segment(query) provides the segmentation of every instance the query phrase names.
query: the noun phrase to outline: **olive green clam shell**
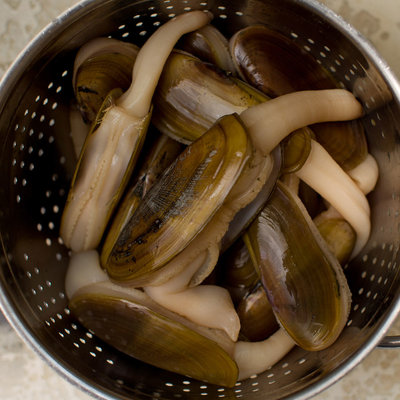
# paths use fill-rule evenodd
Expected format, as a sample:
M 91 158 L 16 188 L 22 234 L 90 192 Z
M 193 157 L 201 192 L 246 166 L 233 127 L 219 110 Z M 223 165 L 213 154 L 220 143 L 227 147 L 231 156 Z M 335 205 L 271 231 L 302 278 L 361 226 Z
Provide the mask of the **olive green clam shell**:
M 341 265 L 345 265 L 349 260 L 355 245 L 356 239 L 356 234 L 354 230 L 348 222 L 342 218 L 339 217 L 333 218 L 328 217 L 324 218 L 323 213 L 314 220 L 320 233 L 335 256 Z
M 346 279 L 338 261 L 332 254 L 298 198 L 279 183 L 267 205 L 253 223 L 248 231 L 246 243 L 255 262 L 260 271 L 262 282 L 275 315 L 280 323 L 299 346 L 307 350 L 321 350 L 332 344 L 338 337 L 345 325 L 350 308 L 351 296 Z
M 115 290 L 106 290 L 99 284 L 79 291 L 71 300 L 69 306 L 71 311 L 85 327 L 91 330 L 98 337 L 117 349 L 135 358 L 160 368 L 214 384 L 230 387 L 234 386 L 238 375 L 238 367 L 230 355 L 218 343 L 194 330 L 180 321 L 179 317 L 173 318 L 172 313 L 164 313 L 156 306 L 151 308 L 151 301 L 142 301 L 146 296 L 141 292 L 134 289 L 131 295 L 121 295 Z
M 233 114 L 221 119 L 208 131 L 190 146 L 188 146 L 152 187 L 119 234 L 117 239 L 107 258 L 102 257 L 103 266 L 113 280 L 136 286 L 142 286 L 151 282 L 152 274 L 159 270 L 176 255 L 185 248 L 207 223 L 223 203 L 240 174 L 249 157 L 251 150 L 251 143 L 239 118 Z
M 228 76 L 221 70 L 210 64 L 205 63 L 195 57 L 185 53 L 175 51 L 169 57 L 160 78 L 154 98 L 154 106 L 153 123 L 160 131 L 183 143 L 188 144 L 195 140 L 213 125 L 215 121 L 225 115 L 236 113 L 240 114 L 244 110 L 251 106 L 259 103 L 268 98 L 252 88 L 247 89 L 248 85 L 240 82 Z
M 261 341 L 266 339 L 276 331 L 280 328 L 279 327 L 265 291 L 259 283 L 255 288 L 242 299 L 238 306 L 237 311 L 241 325 L 241 334 L 250 341 Z
M 301 90 L 316 90 L 340 87 L 332 74 L 328 71 L 295 42 L 278 32 L 274 31 L 263 25 L 251 25 L 237 32 L 230 40 L 230 48 L 232 57 L 239 75 L 243 80 L 270 97 L 274 97 Z M 364 130 L 359 120 L 351 122 L 338 122 L 315 124 L 311 128 L 316 135 L 316 140 L 321 143 L 340 166 L 346 170 L 352 169 L 364 160 L 368 152 Z
M 156 139 L 149 137 L 151 141 L 151 149 L 142 149 L 148 151 L 138 172 L 132 179 L 133 183 L 129 187 L 118 208 L 118 211 L 112 220 L 110 226 L 106 235 L 106 239 L 102 246 L 102 256 L 103 260 L 107 260 L 110 252 L 114 245 L 119 233 L 138 207 L 147 192 L 154 183 L 158 180 L 160 176 L 172 163 L 183 149 L 183 145 L 165 135 L 160 134 Z
M 117 53 L 100 54 L 92 57 L 83 62 L 76 73 L 76 79 L 74 89 L 78 107 L 85 121 L 91 124 L 95 119 L 100 108 L 110 91 L 116 88 L 121 88 L 124 92 L 130 86 L 132 79 L 132 71 L 135 59 L 135 57 L 115 52 Z

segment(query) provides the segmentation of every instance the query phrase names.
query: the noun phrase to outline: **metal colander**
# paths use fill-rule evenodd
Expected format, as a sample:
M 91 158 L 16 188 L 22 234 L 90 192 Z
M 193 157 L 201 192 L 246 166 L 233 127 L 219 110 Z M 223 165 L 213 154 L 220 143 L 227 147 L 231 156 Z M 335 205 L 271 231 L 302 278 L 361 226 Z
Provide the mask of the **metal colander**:
M 387 66 L 357 32 L 326 8 L 312 0 L 163 0 L 157 1 L 105 0 L 87 0 L 69 10 L 49 26 L 28 46 L 3 79 L 0 89 L 1 180 L 0 191 L 0 214 L 3 254 L 1 258 L 0 295 L 3 311 L 19 334 L 51 365 L 66 378 L 92 394 L 101 398 L 169 399 L 242 398 L 253 400 L 292 397 L 303 398 L 316 394 L 349 371 L 379 343 L 400 309 L 400 137 L 400 87 Z M 116 351 L 80 325 L 70 313 L 64 291 L 64 277 L 68 263 L 68 253 L 58 235 L 61 214 L 76 161 L 69 133 L 69 108 L 73 95 L 71 83 L 73 61 L 77 48 L 93 37 L 108 36 L 141 44 L 161 24 L 173 16 L 192 9 L 209 10 L 214 14 L 214 24 L 228 37 L 245 25 L 263 23 L 282 33 L 295 42 L 332 73 L 340 85 L 354 92 L 363 104 L 366 113 L 363 119 L 370 150 L 378 162 L 381 174 L 376 189 L 369 197 L 372 214 L 372 233 L 366 248 L 345 270 L 353 296 L 352 309 L 347 326 L 335 344 L 324 351 L 310 353 L 296 348 L 270 370 L 239 383 L 231 389 L 206 384 L 151 367 Z

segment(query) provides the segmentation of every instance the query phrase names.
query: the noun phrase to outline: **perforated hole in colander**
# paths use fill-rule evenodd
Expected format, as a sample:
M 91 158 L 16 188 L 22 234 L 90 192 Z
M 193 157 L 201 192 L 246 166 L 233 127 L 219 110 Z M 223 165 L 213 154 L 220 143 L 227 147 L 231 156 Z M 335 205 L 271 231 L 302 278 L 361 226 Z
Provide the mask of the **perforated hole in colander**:
M 64 26 L 54 30 L 44 49 L 37 49 L 24 69 L 29 76 L 21 74 L 2 107 L 1 122 L 3 142 L 1 165 L 3 172 L 1 188 L 1 229 L 5 255 L 2 260 L 1 280 L 7 300 L 28 336 L 34 337 L 38 349 L 56 362 L 59 370 L 71 372 L 79 384 L 102 396 L 116 395 L 122 398 L 163 399 L 189 398 L 274 399 L 297 393 L 334 374 L 374 335 L 379 326 L 389 315 L 394 301 L 399 295 L 400 180 L 398 104 L 392 98 L 393 94 L 373 63 L 339 27 L 329 24 L 321 12 L 311 13 L 312 7 L 307 2 L 275 1 L 236 2 L 232 1 L 181 1 L 166 0 L 156 2 L 92 1 L 64 20 Z M 58 234 L 61 215 L 76 160 L 69 134 L 68 112 L 73 95 L 71 86 L 72 64 L 76 49 L 92 37 L 107 36 L 142 44 L 153 31 L 168 19 L 192 9 L 211 10 L 214 16 L 214 24 L 228 37 L 243 26 L 261 22 L 286 35 L 331 72 L 341 86 L 354 91 L 363 103 L 366 113 L 363 121 L 371 151 L 379 163 L 381 175 L 377 188 L 370 198 L 373 230 L 370 241 L 360 256 L 345 269 L 353 295 L 352 311 L 346 328 L 337 342 L 326 351 L 311 353 L 296 348 L 274 367 L 259 376 L 255 375 L 229 389 L 206 384 L 151 367 L 116 351 L 80 325 L 70 313 L 64 289 L 64 278 L 69 255 Z

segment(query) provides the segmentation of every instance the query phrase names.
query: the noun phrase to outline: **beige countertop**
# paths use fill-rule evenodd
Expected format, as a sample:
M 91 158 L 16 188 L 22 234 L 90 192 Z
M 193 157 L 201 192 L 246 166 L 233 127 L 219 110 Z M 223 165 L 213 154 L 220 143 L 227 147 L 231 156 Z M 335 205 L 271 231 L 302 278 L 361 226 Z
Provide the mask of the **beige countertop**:
M 0 314 L 0 398 L 6 400 L 41 400 L 52 399 L 65 400 L 75 399 L 82 400 L 90 398 L 62 379 L 23 343 Z M 324 392 L 314 398 L 320 400 L 330 400 L 334 399 L 351 400 L 362 399 L 379 400 L 400 399 L 400 349 L 385 349 L 377 348 L 359 365 L 341 380 Z M 323 0 L 322 2 L 344 17 L 371 41 L 387 61 L 396 74 L 400 77 L 400 52 L 397 48 L 400 37 L 400 0 Z M 63 11 L 78 2 L 75 0 L 0 0 L 0 77 L 30 39 L 55 17 Z M 389 333 L 393 334 L 400 333 L 400 319 L 399 317 Z

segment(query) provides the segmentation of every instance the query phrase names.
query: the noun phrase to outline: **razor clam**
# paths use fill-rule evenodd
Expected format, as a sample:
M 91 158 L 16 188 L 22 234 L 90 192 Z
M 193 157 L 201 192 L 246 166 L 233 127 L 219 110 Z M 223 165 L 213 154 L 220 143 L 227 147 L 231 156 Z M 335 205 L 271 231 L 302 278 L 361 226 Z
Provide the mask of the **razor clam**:
M 237 306 L 240 302 L 256 285 L 259 280 L 259 276 L 250 258 L 249 254 L 245 245 L 240 237 L 236 242 L 225 251 L 221 256 L 216 267 L 218 279 L 217 280 L 218 284 L 226 288 L 230 293 L 233 303 Z
M 143 143 L 150 119 L 150 114 L 140 119 L 133 118 L 119 109 L 115 102 L 122 92 L 115 88 L 107 96 L 97 118 L 85 140 L 75 171 L 61 221 L 60 234 L 66 246 L 74 251 L 80 251 L 96 248 L 100 241 L 107 224 L 117 204 L 128 181 Z
M 99 265 L 99 256 L 95 250 L 72 254 L 66 278 L 66 290 L 69 300 L 69 308 L 84 326 L 106 342 L 125 353 L 152 365 L 222 386 L 232 387 L 238 378 L 245 379 L 270 367 L 285 355 L 294 345 L 293 340 L 281 329 L 265 340 L 251 343 L 239 341 L 234 343 L 220 330 L 207 328 L 194 324 L 176 313 L 172 313 L 151 300 L 143 291 L 119 286 L 111 282 Z
M 255 265 L 259 268 L 262 282 L 276 317 L 288 333 L 299 346 L 307 350 L 321 350 L 331 345 L 338 337 L 345 325 L 350 310 L 351 294 L 345 277 L 337 259 L 333 256 L 298 198 L 280 183 L 279 183 L 265 208 L 250 227 L 245 236 L 245 241 Z
M 94 121 L 99 110 L 109 92 L 113 89 L 119 88 L 123 90 L 127 90 L 132 80 L 132 69 L 139 49 L 136 45 L 109 38 L 97 38 L 90 41 L 80 48 L 75 59 L 73 77 L 73 86 L 78 107 L 85 122 L 90 123 Z
M 356 240 L 356 233 L 349 223 L 345 220 L 336 212 L 332 212 L 332 207 L 321 213 L 313 220 L 318 230 L 330 249 L 341 265 L 345 265 L 349 259 L 353 251 Z
M 87 139 L 75 172 L 62 218 L 60 233 L 65 244 L 74 251 L 78 251 L 97 247 L 102 237 L 106 224 L 125 188 L 146 133 L 150 117 L 152 97 L 165 62 L 174 45 L 183 34 L 201 27 L 210 22 L 210 14 L 200 11 L 192 11 L 173 18 L 156 30 L 139 51 L 132 74 L 132 83 L 128 90 L 120 96 L 114 105 L 107 108 Z
M 316 139 L 328 152 L 337 163 L 346 171 L 353 169 L 365 160 L 368 154 L 368 150 L 367 143 L 363 127 L 360 120 L 356 120 L 354 121 L 317 124 L 312 127 L 313 132 L 315 133 Z
M 147 272 L 141 278 L 137 277 L 129 284 L 140 285 L 159 285 L 164 283 L 181 272 L 200 259 L 204 260 L 190 280 L 189 288 L 195 286 L 202 282 L 212 271 L 218 259 L 222 240 L 231 230 L 233 220 L 240 209 L 252 202 L 262 188 L 263 184 L 272 173 L 274 166 L 271 157 L 263 155 L 252 147 L 251 157 L 245 165 L 234 186 L 225 199 L 223 204 L 214 214 L 203 229 L 199 226 L 196 238 L 187 245 L 179 254 L 175 254 L 170 261 L 157 270 L 155 268 Z M 240 226 L 247 225 L 249 220 L 249 214 L 235 225 L 233 231 L 234 236 Z M 182 215 L 187 215 L 186 204 L 178 201 L 177 206 L 184 207 Z M 271 190 L 275 181 L 275 175 L 273 175 L 273 184 L 268 181 L 266 186 Z M 158 236 L 154 235 L 157 239 L 154 243 L 157 247 L 162 245 L 156 242 L 160 240 Z M 220 120 L 232 118 L 234 116 L 227 116 Z M 102 258 L 104 266 L 108 262 Z M 168 204 L 162 204 L 163 207 L 168 207 Z M 215 137 L 210 140 L 215 142 Z M 195 146 L 197 141 L 191 145 Z M 182 239 L 176 243 L 181 243 Z M 159 256 L 156 261 L 159 262 Z
M 188 144 L 200 137 L 218 119 L 224 115 L 241 112 L 250 106 L 254 105 L 266 100 L 266 96 L 243 84 L 229 77 L 222 71 L 210 64 L 207 64 L 188 54 L 175 51 L 169 56 L 159 82 L 154 98 L 154 106 L 153 123 L 160 131 L 183 143 Z
M 297 46 L 294 42 L 283 35 L 263 25 L 251 25 L 235 33 L 231 38 L 229 44 L 232 58 L 237 72 L 242 79 L 269 96 L 274 97 L 300 90 L 314 90 L 336 88 L 337 86 L 331 75 L 325 70 L 308 54 Z
M 270 157 L 262 158 L 259 152 L 255 152 L 246 164 L 236 183 L 221 206 L 206 225 L 189 244 L 157 273 L 153 274 L 151 281 L 146 284 L 158 285 L 165 282 L 173 276 L 186 269 L 193 263 L 197 263 L 199 259 L 205 260 L 199 267 L 190 280 L 189 287 L 197 286 L 200 283 L 211 273 L 217 262 L 220 251 L 223 245 L 227 243 L 226 239 L 231 238 L 230 234 L 233 222 L 244 206 L 249 205 L 260 190 L 262 185 L 272 173 L 273 169 L 273 165 Z M 246 219 L 234 225 L 233 234 L 238 230 L 240 226 L 247 226 L 249 222 L 249 215 L 246 215 Z M 267 182 L 267 186 L 272 190 L 275 180 L 275 176 L 273 176 L 273 183 Z
M 241 329 L 240 333 L 248 340 L 254 342 L 265 340 L 267 338 L 279 329 L 279 327 L 265 291 L 259 283 L 254 289 L 241 300 L 238 306 L 237 311 L 240 322 Z
M 199 259 L 204 260 L 192 277 L 190 281 L 189 287 L 196 286 L 209 276 L 217 262 L 219 253 L 237 238 L 239 234 L 249 223 L 261 206 L 267 199 L 276 181 L 279 170 L 277 161 L 273 162 L 271 156 L 264 156 L 253 148 L 251 156 L 246 164 L 237 181 L 222 205 L 212 218 L 191 243 L 158 271 L 146 277 L 145 285 L 160 285 L 183 270 L 190 268 L 192 263 L 197 263 Z
M 241 123 L 234 114 L 223 118 L 195 142 L 186 148 L 149 191 L 135 212 L 119 233 L 117 240 L 111 239 L 115 243 L 108 257 L 102 257 L 102 263 L 113 280 L 141 286 L 148 283 L 148 279 L 176 255 L 181 252 L 209 221 L 221 206 L 239 176 L 251 153 L 251 144 Z
M 222 33 L 215 27 L 211 25 L 206 26 L 201 28 L 184 36 L 178 44 L 179 48 L 205 61 L 215 65 L 224 71 L 235 74 L 235 67 L 231 58 L 228 41 Z
M 283 35 L 263 25 L 251 25 L 237 32 L 230 40 L 230 48 L 232 59 L 241 78 L 269 96 L 273 97 L 301 90 L 315 90 L 337 88 L 338 86 L 329 72 L 305 51 L 294 42 Z M 353 168 L 359 163 L 363 161 L 368 153 L 365 135 L 360 120 L 350 122 L 339 122 L 318 124 L 312 127 L 317 139 L 327 150 L 339 165 L 346 171 Z
M 118 211 L 114 217 L 108 230 L 104 244 L 102 246 L 102 258 L 106 260 L 118 237 L 118 234 L 134 212 L 150 188 L 158 179 L 167 167 L 169 167 L 183 149 L 184 146 L 180 143 L 163 134 L 159 134 L 157 138 L 151 141 L 151 147 L 148 152 L 140 169 L 135 178 L 134 182 L 129 188 L 118 208 Z
M 91 330 L 100 338 L 117 349 L 139 360 L 164 369 L 215 384 L 232 387 L 238 378 L 238 367 L 233 359 L 234 343 L 221 331 L 194 324 L 182 317 L 163 308 L 153 301 L 141 290 L 122 287 L 112 283 L 101 269 L 95 250 L 74 254 L 67 275 L 67 293 L 69 293 L 69 307 L 71 311 L 86 328 Z

